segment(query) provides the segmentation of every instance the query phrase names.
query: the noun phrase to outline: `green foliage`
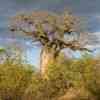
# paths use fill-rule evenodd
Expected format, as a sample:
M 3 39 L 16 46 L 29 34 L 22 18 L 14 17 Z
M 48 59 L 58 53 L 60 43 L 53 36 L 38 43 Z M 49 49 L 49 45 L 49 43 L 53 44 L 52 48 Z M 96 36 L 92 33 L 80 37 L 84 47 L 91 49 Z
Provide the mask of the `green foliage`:
M 23 97 L 23 100 L 99 100 L 100 98 L 100 75 L 99 73 L 100 69 L 99 60 L 93 59 L 89 57 L 88 57 L 77 60 L 66 60 L 64 59 L 58 63 L 49 64 L 47 74 L 46 72 L 47 78 L 48 79 L 41 78 L 41 76 L 37 75 L 33 76 L 31 82 L 29 86 L 29 88 L 27 88 Z M 62 59 L 61 57 L 60 61 Z
M 47 74 L 50 79 L 60 80 L 62 76 L 63 81 L 64 80 L 65 80 L 71 84 L 71 87 L 80 89 L 80 95 L 81 93 L 81 89 L 83 86 L 86 91 L 83 93 L 91 92 L 89 93 L 97 97 L 98 99 L 99 100 L 100 98 L 100 73 L 99 74 L 100 68 L 100 61 L 97 59 L 93 59 L 89 57 L 85 57 L 87 58 L 83 58 L 78 60 L 68 60 L 64 61 L 61 63 L 50 65 L 48 68 L 48 70 Z
M 2 53 L 6 52 L 6 50 L 2 48 L 0 48 L 0 53 Z
M 14 64 L 10 62 L 9 63 L 8 65 L 8 61 L 3 64 L 0 64 L 0 97 L 4 100 L 20 100 L 22 95 L 23 94 L 25 90 L 28 85 L 29 82 L 31 78 L 31 76 L 33 72 L 31 66 L 27 65 L 23 65 L 19 63 L 20 64 L 16 63 L 18 64 Z
M 21 62 L 21 61 L 16 60 L 16 63 L 13 63 L 13 60 L 8 60 L 2 64 L 0 64 L 0 99 L 3 100 L 100 100 L 100 72 L 100 60 L 98 59 L 93 59 L 90 57 L 85 57 L 85 56 L 82 58 L 77 60 L 75 59 L 68 59 L 66 60 L 63 56 L 59 56 L 61 57 L 54 63 L 54 62 L 49 64 L 48 67 L 47 73 L 46 74 L 47 78 L 41 77 L 41 75 L 39 72 L 35 72 L 33 67 L 24 63 L 23 65 Z

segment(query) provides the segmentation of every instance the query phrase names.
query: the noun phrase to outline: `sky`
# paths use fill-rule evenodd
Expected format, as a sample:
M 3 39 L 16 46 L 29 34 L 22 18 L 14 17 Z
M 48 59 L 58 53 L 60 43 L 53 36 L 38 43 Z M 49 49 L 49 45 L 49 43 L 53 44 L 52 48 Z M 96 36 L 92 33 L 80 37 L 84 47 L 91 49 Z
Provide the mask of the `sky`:
M 0 0 L 0 46 L 2 46 L 10 44 L 10 45 L 14 43 L 13 42 L 22 47 L 25 49 L 26 49 L 28 57 L 29 62 L 34 63 L 34 65 L 38 65 L 36 64 L 40 62 L 37 59 L 39 58 L 39 54 L 40 50 L 38 47 L 34 47 L 26 40 L 24 40 L 23 36 L 19 34 L 16 34 L 12 33 L 8 30 L 8 26 L 10 18 L 15 15 L 16 15 L 17 12 L 22 12 L 36 10 L 48 10 L 52 11 L 57 12 L 63 11 L 64 8 L 66 8 L 73 12 L 75 15 L 84 17 L 85 18 L 87 23 L 86 28 L 87 29 L 84 29 L 90 33 L 89 39 L 92 40 L 92 45 L 97 45 L 98 48 L 100 43 L 99 41 L 100 39 L 100 0 Z

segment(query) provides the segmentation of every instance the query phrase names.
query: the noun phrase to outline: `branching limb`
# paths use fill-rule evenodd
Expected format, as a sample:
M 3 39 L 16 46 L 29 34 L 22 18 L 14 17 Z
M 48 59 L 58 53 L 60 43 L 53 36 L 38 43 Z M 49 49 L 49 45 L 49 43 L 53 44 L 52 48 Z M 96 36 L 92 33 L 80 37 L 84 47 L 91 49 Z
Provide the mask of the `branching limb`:
M 58 40 L 60 49 L 69 48 L 75 51 L 77 50 L 84 51 L 92 52 L 92 50 L 90 50 L 84 47 L 81 47 L 80 43 L 77 41 L 73 41 L 66 43 L 63 41 L 62 40 Z

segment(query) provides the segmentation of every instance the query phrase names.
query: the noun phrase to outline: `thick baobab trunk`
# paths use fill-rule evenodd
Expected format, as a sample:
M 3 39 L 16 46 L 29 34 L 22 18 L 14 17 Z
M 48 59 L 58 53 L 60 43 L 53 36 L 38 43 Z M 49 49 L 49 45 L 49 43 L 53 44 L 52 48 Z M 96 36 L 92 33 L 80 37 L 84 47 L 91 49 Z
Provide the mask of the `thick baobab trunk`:
M 40 57 L 41 61 L 40 62 L 40 67 L 41 75 L 45 76 L 43 75 L 45 75 L 47 70 L 48 70 L 48 64 L 49 64 L 55 61 L 58 55 L 58 53 L 55 57 L 56 51 L 53 50 L 49 48 L 43 48 L 41 52 L 41 57 L 40 55 L 41 59 Z

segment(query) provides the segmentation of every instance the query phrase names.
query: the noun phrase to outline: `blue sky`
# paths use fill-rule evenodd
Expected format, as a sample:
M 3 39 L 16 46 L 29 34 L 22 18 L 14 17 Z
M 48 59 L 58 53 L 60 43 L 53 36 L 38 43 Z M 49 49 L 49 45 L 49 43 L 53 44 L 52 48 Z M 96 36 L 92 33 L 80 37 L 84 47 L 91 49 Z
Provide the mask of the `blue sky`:
M 39 56 L 40 49 L 38 47 L 34 47 L 34 49 L 31 44 L 27 44 L 27 41 L 24 40 L 22 35 L 18 34 L 14 34 L 10 32 L 9 32 L 8 28 L 8 24 L 10 17 L 16 14 L 17 12 L 30 11 L 38 9 L 39 10 L 49 10 L 57 12 L 61 11 L 65 8 L 67 8 L 72 11 L 75 15 L 81 16 L 85 18 L 87 23 L 85 31 L 86 30 L 93 36 L 91 37 L 95 39 L 93 40 L 98 40 L 98 46 L 100 43 L 99 44 L 100 36 L 100 0 L 0 0 L 0 45 L 2 45 L 11 44 L 11 40 L 14 41 L 19 45 L 20 45 L 24 48 L 29 48 L 27 49 L 28 57 L 30 62 L 35 64 L 36 65 L 37 65 Z

